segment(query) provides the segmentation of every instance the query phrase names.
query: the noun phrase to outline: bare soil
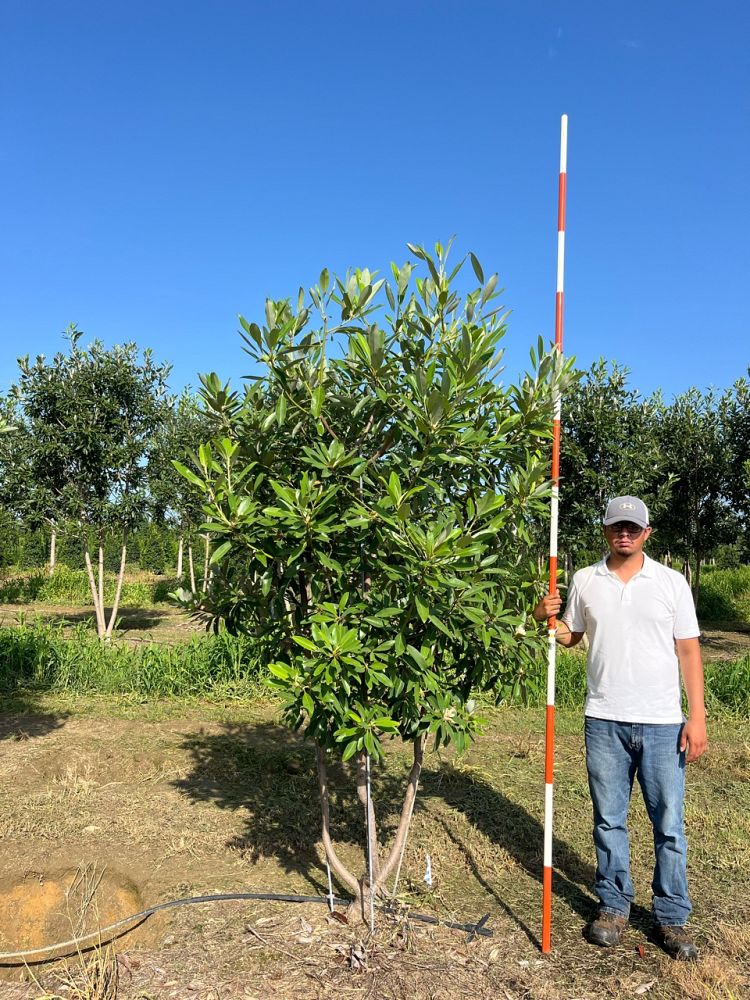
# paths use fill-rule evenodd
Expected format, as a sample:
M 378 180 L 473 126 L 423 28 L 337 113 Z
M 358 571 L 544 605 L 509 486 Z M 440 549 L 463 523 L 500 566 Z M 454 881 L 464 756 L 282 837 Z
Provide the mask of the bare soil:
M 169 605 L 160 604 L 149 607 L 121 607 L 118 612 L 118 636 L 134 644 L 142 642 L 176 643 L 186 641 L 191 635 L 203 633 L 204 629 L 179 609 Z M 15 625 L 21 617 L 28 620 L 39 619 L 49 623 L 72 627 L 82 623 L 90 623 L 95 630 L 95 613 L 92 605 L 57 605 L 34 603 L 0 604 L 0 627 Z M 106 607 L 106 615 L 112 610 Z
M 542 712 L 494 712 L 486 735 L 459 761 L 452 755 L 429 755 L 399 890 L 413 911 L 472 924 L 487 913 L 491 938 L 378 914 L 375 936 L 328 913 L 326 905 L 249 901 L 203 903 L 167 910 L 80 961 L 4 965 L 1 1000 L 59 997 L 135 1000 L 269 998 L 536 998 L 553 1000 L 635 996 L 735 1000 L 750 994 L 750 723 L 714 721 L 710 756 L 691 767 L 687 807 L 695 933 L 703 956 L 695 966 L 673 963 L 648 941 L 651 835 L 641 802 L 633 797 L 633 871 L 639 895 L 624 944 L 608 952 L 591 947 L 581 935 L 594 907 L 590 823 L 580 717 L 560 712 L 558 723 L 553 953 L 539 951 L 544 742 Z M 45 695 L 0 717 L 0 953 L 42 947 L 158 903 L 201 894 L 249 891 L 325 895 L 327 886 L 318 840 L 319 825 L 312 748 L 278 724 L 276 704 L 141 705 L 109 699 L 60 700 Z M 333 833 L 342 855 L 357 872 L 363 870 L 360 816 L 347 770 L 334 768 Z M 386 837 L 392 835 L 408 761 L 405 749 L 395 742 L 374 778 L 375 796 Z M 435 882 L 429 891 L 422 878 L 429 853 Z

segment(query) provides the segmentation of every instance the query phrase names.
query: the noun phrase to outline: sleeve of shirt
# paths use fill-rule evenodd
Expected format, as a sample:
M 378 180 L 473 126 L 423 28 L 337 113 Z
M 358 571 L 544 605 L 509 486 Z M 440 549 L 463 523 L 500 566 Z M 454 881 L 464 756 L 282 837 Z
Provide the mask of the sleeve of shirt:
M 686 579 L 677 573 L 676 606 L 674 626 L 674 639 L 681 639 L 700 637 L 700 628 L 698 623 L 691 591 Z
M 566 607 L 561 620 L 564 622 L 571 632 L 580 632 L 582 633 L 586 631 L 586 621 L 584 615 L 584 610 L 581 598 L 580 578 L 580 574 L 576 573 L 573 577 L 568 593 Z

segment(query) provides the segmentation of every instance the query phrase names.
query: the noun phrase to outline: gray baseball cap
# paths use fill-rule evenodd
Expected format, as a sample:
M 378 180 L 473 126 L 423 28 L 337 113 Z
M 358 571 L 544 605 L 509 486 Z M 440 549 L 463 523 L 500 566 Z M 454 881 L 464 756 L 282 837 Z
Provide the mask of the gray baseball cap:
M 620 522 L 632 522 L 643 528 L 649 527 L 649 512 L 644 502 L 638 498 L 626 495 L 617 497 L 609 501 L 604 515 L 603 524 L 607 526 Z

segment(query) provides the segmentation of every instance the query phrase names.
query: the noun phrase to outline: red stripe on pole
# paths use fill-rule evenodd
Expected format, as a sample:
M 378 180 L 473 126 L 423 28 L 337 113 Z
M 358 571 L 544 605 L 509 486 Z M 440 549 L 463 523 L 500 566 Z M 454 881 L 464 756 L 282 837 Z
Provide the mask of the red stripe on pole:
M 560 291 L 556 293 L 555 339 L 555 344 L 558 350 L 562 351 L 563 333 L 563 319 L 564 297 L 564 292 Z
M 548 954 L 551 950 L 551 910 L 543 914 L 542 939 L 542 951 Z M 545 898 L 551 898 L 552 884 L 552 868 L 545 866 L 543 870 L 543 890 Z
M 565 228 L 566 196 L 566 173 L 561 173 L 559 177 L 558 217 L 558 232 L 563 232 Z
M 554 486 L 559 486 L 560 466 L 561 420 L 553 420 L 553 439 L 552 462 L 551 478 Z

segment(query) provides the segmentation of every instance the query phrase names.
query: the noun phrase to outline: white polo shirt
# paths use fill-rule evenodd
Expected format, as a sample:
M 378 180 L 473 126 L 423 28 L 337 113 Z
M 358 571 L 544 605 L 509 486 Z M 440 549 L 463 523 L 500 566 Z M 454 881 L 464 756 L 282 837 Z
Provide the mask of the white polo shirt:
M 608 568 L 606 560 L 575 573 L 569 591 L 566 609 L 562 619 L 572 632 L 586 632 L 589 642 L 585 714 L 596 718 L 639 723 L 678 723 L 682 721 L 679 665 L 675 648 L 675 639 L 699 637 L 700 631 L 689 586 L 682 575 L 644 555 L 643 568 L 625 584 Z

